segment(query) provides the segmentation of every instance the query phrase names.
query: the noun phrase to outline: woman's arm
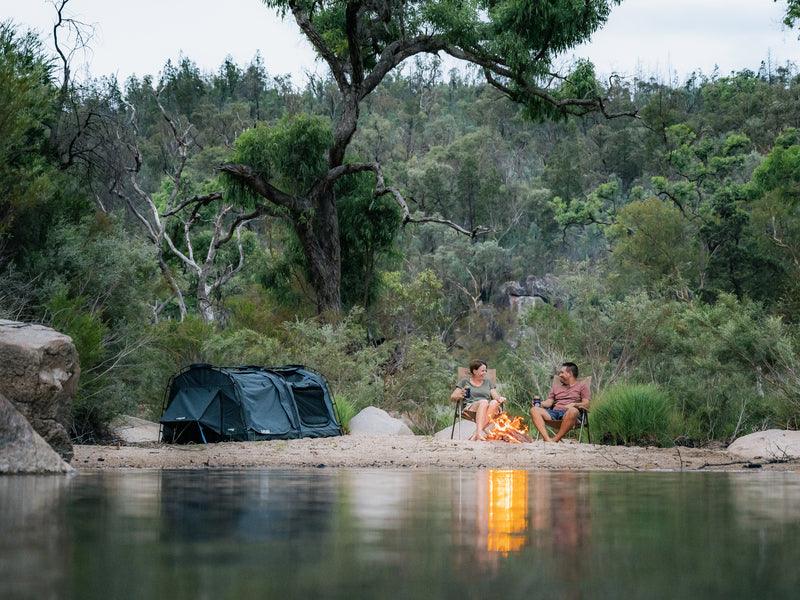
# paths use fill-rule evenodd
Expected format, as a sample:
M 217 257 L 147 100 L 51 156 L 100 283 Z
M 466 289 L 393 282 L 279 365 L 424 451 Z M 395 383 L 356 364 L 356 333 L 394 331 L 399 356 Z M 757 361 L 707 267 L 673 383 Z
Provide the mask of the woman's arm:
M 492 388 L 490 391 L 490 395 L 492 399 L 502 403 L 506 401 L 506 398 L 502 396 L 497 392 L 496 388 Z
M 466 379 L 463 379 L 458 382 L 456 387 L 449 398 L 454 402 L 465 399 L 465 388 L 470 384 Z

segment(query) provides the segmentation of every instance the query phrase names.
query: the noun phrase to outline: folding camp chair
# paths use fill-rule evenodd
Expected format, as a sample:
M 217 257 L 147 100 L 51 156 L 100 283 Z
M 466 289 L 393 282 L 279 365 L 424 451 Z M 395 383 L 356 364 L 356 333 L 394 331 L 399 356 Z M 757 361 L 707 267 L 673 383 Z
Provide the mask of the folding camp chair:
M 579 408 L 580 414 L 573 428 L 579 428 L 579 435 L 578 440 L 580 444 L 582 441 L 582 434 L 585 426 L 587 432 L 588 442 L 591 443 L 591 434 L 589 426 L 589 411 L 583 408 Z M 552 421 L 545 421 L 545 425 L 552 436 L 555 435 L 560 428 L 563 421 L 561 420 L 554 420 Z M 582 378 L 578 380 L 586 383 L 590 388 L 591 384 L 591 375 L 590 377 Z M 536 440 L 540 436 L 534 426 L 532 429 L 536 431 Z M 553 382 L 559 381 L 558 376 L 555 376 Z
M 465 406 L 469 403 L 462 399 L 455 403 L 455 408 L 453 422 L 451 430 L 451 439 L 453 439 L 455 430 L 457 420 L 460 427 L 460 420 L 462 419 L 475 422 L 476 416 L 474 412 L 465 410 Z M 469 378 L 469 370 L 463 367 L 459 367 L 457 373 L 457 382 L 461 381 Z M 496 369 L 488 369 L 485 376 L 489 380 L 496 385 Z M 462 437 L 459 434 L 459 439 Z

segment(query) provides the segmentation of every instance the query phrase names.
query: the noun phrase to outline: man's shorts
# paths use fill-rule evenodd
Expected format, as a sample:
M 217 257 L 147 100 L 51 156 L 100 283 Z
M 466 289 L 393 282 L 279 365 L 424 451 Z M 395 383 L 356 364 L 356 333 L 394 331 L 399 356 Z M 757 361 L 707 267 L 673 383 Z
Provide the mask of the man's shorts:
M 562 409 L 549 408 L 544 410 L 546 410 L 550 416 L 551 420 L 559 421 L 563 419 L 567 411 L 566 409 L 560 410 Z

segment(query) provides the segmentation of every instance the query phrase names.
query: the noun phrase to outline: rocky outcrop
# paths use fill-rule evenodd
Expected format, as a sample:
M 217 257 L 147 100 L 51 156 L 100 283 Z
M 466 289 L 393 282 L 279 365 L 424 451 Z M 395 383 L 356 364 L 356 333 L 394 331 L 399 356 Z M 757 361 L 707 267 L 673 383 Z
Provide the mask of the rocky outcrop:
M 728 448 L 729 453 L 751 460 L 791 460 L 800 458 L 800 431 L 778 430 L 767 430 L 746 435 L 736 439 Z
M 351 418 L 349 424 L 350 434 L 357 435 L 393 436 L 404 435 L 413 435 L 411 429 L 402 421 L 393 417 L 386 412 L 376 407 L 367 407 Z
M 5 397 L 0 394 L 0 474 L 31 473 L 65 473 L 73 470 L 31 426 L 25 418 Z
M 558 297 L 558 282 L 554 276 L 539 277 L 529 276 L 523 281 L 510 281 L 503 284 L 500 289 L 500 302 L 502 306 L 509 307 L 519 314 L 526 312 L 529 308 L 544 304 L 560 305 L 561 301 Z
M 76 390 L 80 371 L 77 352 L 71 338 L 45 326 L 0 320 L 0 391 L 30 423 L 35 431 L 46 441 L 67 461 L 71 460 L 73 451 L 69 434 L 72 398 Z

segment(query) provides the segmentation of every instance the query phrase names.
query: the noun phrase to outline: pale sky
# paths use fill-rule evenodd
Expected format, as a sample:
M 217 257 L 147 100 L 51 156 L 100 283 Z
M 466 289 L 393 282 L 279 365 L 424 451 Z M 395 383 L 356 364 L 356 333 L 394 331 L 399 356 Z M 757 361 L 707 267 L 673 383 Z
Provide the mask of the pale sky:
M 70 15 L 95 26 L 95 36 L 90 45 L 92 50 L 85 58 L 90 73 L 94 76 L 116 74 L 122 82 L 130 75 L 158 74 L 168 58 L 177 59 L 182 53 L 195 61 L 205 71 L 215 71 L 229 54 L 240 64 L 248 63 L 259 49 L 270 75 L 291 74 L 296 83 L 303 84 L 307 72 L 324 72 L 293 20 L 283 21 L 257 0 L 72 0 L 68 6 Z M 788 31 L 781 24 L 783 4 L 767 0 L 627 0 L 614 9 L 606 26 L 595 34 L 591 42 L 577 49 L 575 56 L 591 58 L 600 74 L 615 72 L 628 76 L 654 74 L 663 79 L 683 79 L 695 69 L 709 74 L 717 64 L 722 74 L 745 68 L 757 69 L 760 62 L 769 54 L 774 64 L 782 64 L 788 60 L 800 64 L 800 42 L 795 31 Z M 51 29 L 55 11 L 46 0 L 0 0 L 0 20 L 10 19 L 42 33 L 52 49 Z M 76 68 L 84 61 L 84 57 L 78 57 Z

